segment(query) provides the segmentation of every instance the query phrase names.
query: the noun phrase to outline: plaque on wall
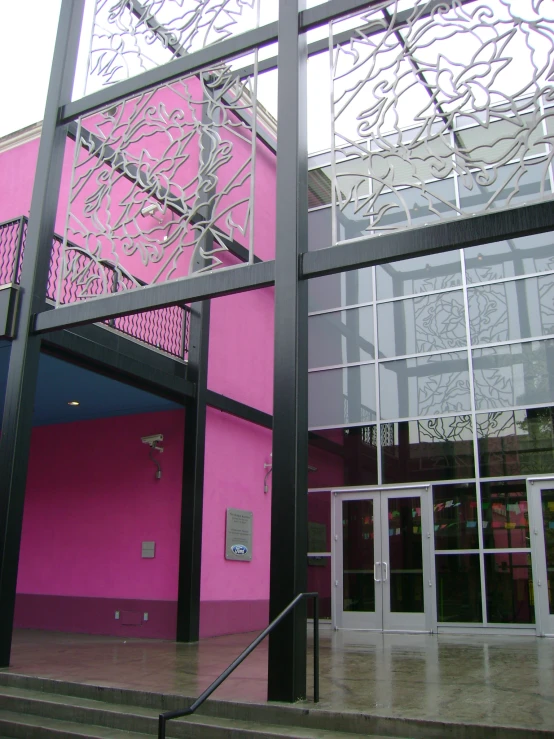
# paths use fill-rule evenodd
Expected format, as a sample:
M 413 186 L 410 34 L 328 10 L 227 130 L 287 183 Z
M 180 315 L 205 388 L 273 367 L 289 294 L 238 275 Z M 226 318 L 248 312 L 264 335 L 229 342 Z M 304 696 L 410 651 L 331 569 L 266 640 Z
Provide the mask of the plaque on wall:
M 226 535 L 225 556 L 227 560 L 242 561 L 251 561 L 252 557 L 252 527 L 253 515 L 252 511 L 229 508 L 226 512 Z

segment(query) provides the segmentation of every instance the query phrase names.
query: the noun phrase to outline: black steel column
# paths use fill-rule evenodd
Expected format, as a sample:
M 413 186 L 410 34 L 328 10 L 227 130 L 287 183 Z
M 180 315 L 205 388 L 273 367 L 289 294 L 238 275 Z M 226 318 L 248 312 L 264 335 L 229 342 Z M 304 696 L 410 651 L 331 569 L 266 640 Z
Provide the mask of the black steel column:
M 303 8 L 304 0 L 279 0 L 277 204 L 277 231 L 275 277 L 275 351 L 270 593 L 270 620 L 274 619 L 298 594 L 306 591 L 307 569 L 307 467 L 308 443 L 307 424 L 307 282 L 299 282 L 299 256 L 307 247 L 307 194 L 306 79 L 307 52 L 305 37 L 298 34 L 298 14 Z M 268 699 L 292 702 L 306 697 L 306 609 L 304 601 L 269 637 Z
M 61 10 L 34 185 L 21 279 L 21 295 L 19 321 L 17 335 L 12 343 L 0 442 L 0 667 L 9 667 L 21 533 L 32 425 L 32 419 L 41 340 L 38 336 L 29 336 L 34 313 L 44 309 L 50 255 L 66 139 L 66 127 L 57 127 L 58 113 L 60 107 L 70 102 L 84 5 L 84 0 L 63 0 Z
M 191 304 L 190 330 L 187 379 L 196 384 L 196 396 L 185 405 L 185 421 L 180 548 L 177 619 L 177 642 L 198 642 L 199 635 L 203 497 L 207 395 L 207 378 L 210 314 L 210 300 Z

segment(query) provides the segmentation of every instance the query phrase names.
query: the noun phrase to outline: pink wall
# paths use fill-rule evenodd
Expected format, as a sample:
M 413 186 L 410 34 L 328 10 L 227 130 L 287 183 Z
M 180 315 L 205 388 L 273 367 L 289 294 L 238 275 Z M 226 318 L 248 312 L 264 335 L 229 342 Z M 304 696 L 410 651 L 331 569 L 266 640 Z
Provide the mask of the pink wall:
M 252 630 L 268 625 L 269 576 L 271 492 L 264 494 L 264 462 L 270 462 L 271 442 L 271 431 L 209 408 L 207 421 L 202 552 L 201 595 L 201 636 Z M 226 508 L 236 508 L 253 512 L 253 553 L 251 562 L 226 561 L 225 555 Z
M 78 629 L 79 618 L 71 629 L 60 609 L 73 608 L 75 599 L 83 599 L 83 607 L 95 612 L 99 633 L 120 633 L 126 625 L 114 619 L 114 610 L 145 612 L 153 602 L 176 602 L 177 591 L 184 415 L 181 410 L 119 417 L 34 428 L 26 494 L 17 592 L 24 596 L 48 596 L 46 610 L 52 609 L 52 597 L 62 599 L 54 621 L 59 629 L 95 631 L 95 624 L 85 620 L 86 628 Z M 155 467 L 139 437 L 163 432 L 162 479 L 155 480 Z M 167 613 L 163 613 L 158 624 L 151 617 L 140 635 L 172 635 L 175 628 L 168 634 Z M 141 541 L 156 541 L 155 559 L 142 559 Z M 35 621 L 29 624 L 29 614 L 20 611 L 19 625 L 45 626 L 40 612 L 34 614 Z M 139 605 L 129 606 L 135 600 Z
M 29 215 L 32 191 L 38 153 L 39 138 L 11 149 L 0 154 L 0 223 L 23 215 Z

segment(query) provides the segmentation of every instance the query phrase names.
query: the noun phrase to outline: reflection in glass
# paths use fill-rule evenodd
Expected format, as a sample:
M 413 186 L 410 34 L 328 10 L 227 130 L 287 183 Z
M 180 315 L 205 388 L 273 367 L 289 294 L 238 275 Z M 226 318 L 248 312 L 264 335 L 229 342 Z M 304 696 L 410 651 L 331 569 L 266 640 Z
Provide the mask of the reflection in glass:
M 462 478 L 470 478 L 474 476 L 474 461 L 472 437 L 472 426 L 470 416 L 456 416 L 452 417 L 386 424 L 381 426 L 387 432 L 382 434 L 383 483 L 403 483 Z
M 501 283 L 468 289 L 468 303 L 472 343 L 482 344 L 536 337 L 549 334 L 554 332 L 554 275 L 548 275 L 540 277 Z
M 371 267 L 358 270 L 353 270 L 312 279 L 308 281 L 308 310 L 311 312 L 343 307 L 370 302 L 373 297 Z
M 535 235 L 473 247 L 465 249 L 466 274 L 468 284 L 545 271 L 554 270 L 554 240 L 552 232 Z
M 554 402 L 554 340 L 546 340 L 539 342 L 531 342 L 473 350 L 475 400 L 477 409 L 489 409 L 522 405 L 543 404 Z
M 524 479 L 515 481 L 504 481 L 484 482 L 481 486 L 483 537 L 485 548 L 505 549 L 510 548 L 530 548 L 529 525 L 526 486 Z
M 509 476 L 523 474 L 544 474 L 554 472 L 554 425 L 553 408 L 533 408 L 528 410 L 500 411 L 488 414 L 477 414 L 476 419 L 480 472 L 483 477 Z
M 554 615 L 554 489 L 550 488 L 541 490 L 541 503 L 545 548 L 549 609 L 549 614 Z
M 380 356 L 391 357 L 437 350 L 446 350 L 466 345 L 465 317 L 463 295 L 461 291 L 427 295 L 421 297 L 381 304 L 377 307 L 378 315 L 379 347 Z
M 332 246 L 331 239 L 331 231 L 332 217 L 331 208 L 324 208 L 314 211 L 310 211 L 308 215 L 308 251 L 314 251 Z
M 372 500 L 343 501 L 342 507 L 343 545 L 343 610 L 351 612 L 375 612 L 374 549 L 374 509 Z
M 487 170 L 478 170 L 473 174 L 466 173 L 459 181 L 460 185 L 460 206 L 466 212 L 479 213 L 544 199 L 550 192 L 550 185 L 543 159 L 539 159 L 537 164 L 526 160 L 524 172 L 519 164 L 508 165 Z M 490 184 L 482 185 L 484 177 L 488 174 Z
M 316 469 L 309 470 L 309 486 L 313 488 L 330 487 L 341 487 L 347 485 L 374 485 L 378 484 L 377 469 L 377 425 L 311 431 L 309 435 L 309 464 Z
M 389 551 L 388 574 L 390 582 L 390 612 L 415 613 L 424 613 L 422 538 L 421 500 L 418 496 L 409 498 L 388 498 L 388 535 Z
M 381 418 L 386 419 L 421 416 L 470 410 L 470 394 L 467 352 L 459 352 L 384 362 L 380 366 L 380 388 Z
M 309 367 L 313 368 L 365 361 L 373 359 L 375 355 L 373 324 L 373 307 L 368 307 L 351 309 L 344 311 L 325 313 L 308 317 L 308 359 Z
M 445 485 L 433 486 L 434 536 L 436 550 L 479 549 L 477 510 L 476 487 L 474 483 L 460 483 L 453 485 Z
M 484 555 L 487 608 L 488 623 L 511 623 L 530 624 L 535 623 L 533 580 L 530 553 L 493 553 Z
M 483 619 L 482 612 L 479 554 L 437 554 L 435 559 L 436 563 L 436 577 L 437 617 L 439 622 L 466 623 L 481 623 Z
M 310 427 L 331 427 L 340 425 L 376 421 L 375 406 L 375 372 L 374 365 L 362 365 L 347 368 L 310 372 L 308 379 L 309 421 Z
M 397 297 L 453 287 L 460 286 L 462 282 L 460 256 L 460 251 L 451 251 L 443 253 L 408 259 L 376 267 L 377 289 L 377 299 L 383 299 Z
M 330 492 L 313 492 L 308 494 L 308 553 L 327 553 L 331 551 L 331 501 Z
M 319 617 L 322 619 L 331 619 L 331 579 L 332 575 L 331 562 L 331 557 L 315 556 L 308 556 L 307 583 L 307 592 L 319 592 Z M 313 600 L 308 598 L 308 618 L 313 618 Z

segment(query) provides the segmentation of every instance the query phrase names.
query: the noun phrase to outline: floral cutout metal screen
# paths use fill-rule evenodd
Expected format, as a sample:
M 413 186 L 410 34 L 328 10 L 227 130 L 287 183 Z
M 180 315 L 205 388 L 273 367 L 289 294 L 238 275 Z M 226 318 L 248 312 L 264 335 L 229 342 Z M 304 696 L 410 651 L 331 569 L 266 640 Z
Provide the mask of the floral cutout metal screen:
M 185 55 L 249 30 L 260 25 L 260 0 L 96 0 L 90 44 L 86 87 L 88 92 L 103 86 L 118 82 L 166 63 L 177 57 Z
M 331 24 L 330 35 L 333 133 L 331 166 L 327 171 L 333 190 L 333 243 L 480 213 L 551 197 L 552 157 L 554 142 L 554 3 L 544 0 L 383 0 L 350 21 L 351 39 L 345 42 L 344 21 Z
M 236 253 L 246 262 L 254 261 L 253 223 L 256 147 L 256 73 L 243 80 L 226 65 L 221 66 L 150 90 L 83 118 L 76 127 L 73 169 L 64 239 L 63 266 L 58 275 L 57 304 L 64 303 L 183 277 L 218 267 L 237 264 Z

